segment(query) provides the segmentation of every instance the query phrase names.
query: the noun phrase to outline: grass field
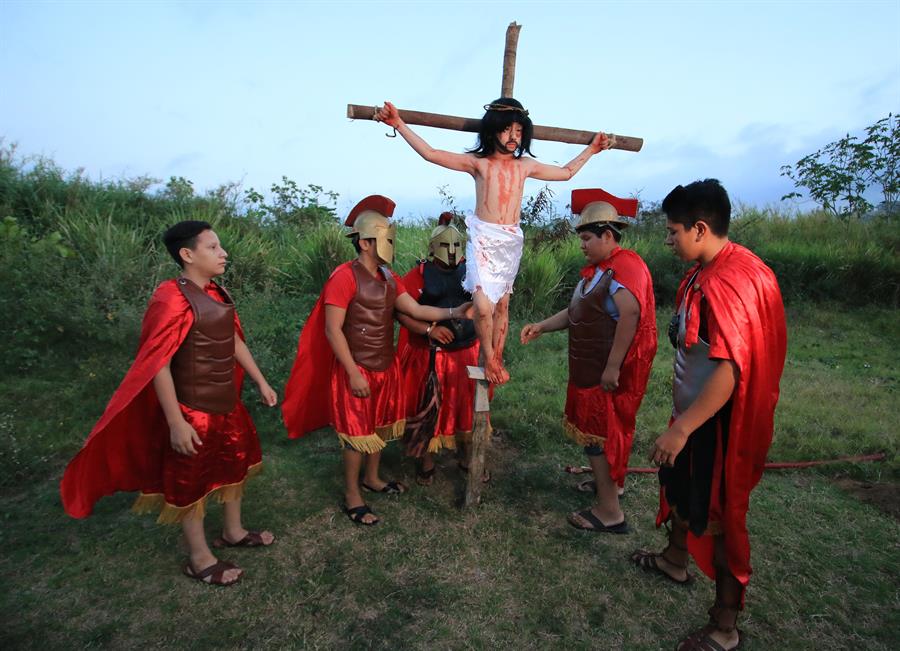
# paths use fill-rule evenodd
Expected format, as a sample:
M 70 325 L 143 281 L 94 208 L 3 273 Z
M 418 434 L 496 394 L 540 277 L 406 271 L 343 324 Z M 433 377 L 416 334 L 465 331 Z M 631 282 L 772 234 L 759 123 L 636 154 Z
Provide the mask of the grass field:
M 633 548 L 661 546 L 663 535 L 653 528 L 657 487 L 653 475 L 629 476 L 623 506 L 635 532 L 628 536 L 601 536 L 574 530 L 565 523 L 565 513 L 590 503 L 561 467 L 582 462 L 582 453 L 561 436 L 559 425 L 565 387 L 565 336 L 557 333 L 524 348 L 513 342 L 508 349 L 512 383 L 496 392 L 493 421 L 499 432 L 489 457 L 494 477 L 479 508 L 466 512 L 456 507 L 463 483 L 451 455 L 441 456 L 435 485 L 399 498 L 373 498 L 370 502 L 385 522 L 371 530 L 353 526 L 340 512 L 341 487 L 336 439 L 325 431 L 288 442 L 276 414 L 252 403 L 264 448 L 266 471 L 249 485 L 245 504 L 246 524 L 273 529 L 280 538 L 273 548 L 225 553 L 247 570 L 243 582 L 230 589 L 216 589 L 190 582 L 178 572 L 184 557 L 177 530 L 128 512 L 133 496 L 122 494 L 101 500 L 92 518 L 76 522 L 63 514 L 56 487 L 65 463 L 78 448 L 130 360 L 127 349 L 52 355 L 26 372 L 0 377 L 0 513 L 2 644 L 3 649 L 136 648 L 486 648 L 664 649 L 704 620 L 714 585 L 703 577 L 687 589 L 640 572 L 626 560 Z M 742 623 L 748 649 L 894 649 L 900 636 L 900 523 L 884 509 L 896 507 L 898 470 L 896 418 L 900 380 L 900 330 L 896 310 L 797 303 L 789 308 L 789 351 L 770 458 L 778 460 L 822 459 L 842 455 L 886 451 L 886 462 L 766 473 L 753 496 L 749 520 L 755 570 Z M 239 296 L 252 349 L 274 385 L 282 386 L 308 298 L 271 305 L 263 322 L 246 316 L 263 312 Z M 644 465 L 647 448 L 668 417 L 672 349 L 662 341 L 641 413 L 631 465 Z M 413 464 L 393 445 L 384 456 L 385 475 L 413 483 Z M 215 536 L 221 509 L 212 507 L 207 530 Z M 660 326 L 669 318 L 661 308 Z

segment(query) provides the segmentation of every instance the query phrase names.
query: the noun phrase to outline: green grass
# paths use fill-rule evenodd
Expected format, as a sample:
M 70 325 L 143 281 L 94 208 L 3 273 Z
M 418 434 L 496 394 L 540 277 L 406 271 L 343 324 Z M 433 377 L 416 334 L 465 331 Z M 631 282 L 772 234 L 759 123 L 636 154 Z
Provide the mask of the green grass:
M 338 509 L 341 498 L 340 463 L 334 438 L 326 431 L 288 442 L 275 412 L 263 409 L 246 393 L 263 441 L 266 471 L 247 488 L 246 524 L 271 528 L 280 537 L 274 548 L 224 553 L 247 570 L 245 579 L 235 588 L 215 590 L 189 581 L 178 573 L 184 555 L 178 530 L 130 513 L 131 494 L 102 499 L 92 517 L 76 522 L 63 514 L 56 489 L 63 465 L 80 445 L 128 363 L 132 343 L 115 352 L 51 357 L 18 376 L 0 378 L 3 481 L 0 491 L 1 607 L 9 615 L 0 635 L 3 648 L 63 649 L 74 648 L 560 648 L 669 649 L 682 632 L 701 623 L 713 595 L 712 583 L 703 578 L 687 590 L 640 572 L 626 560 L 633 548 L 661 546 L 663 536 L 653 528 L 657 490 L 654 476 L 631 475 L 623 505 L 636 533 L 610 538 L 576 531 L 565 523 L 564 514 L 589 503 L 560 468 L 584 460 L 581 452 L 562 437 L 559 425 L 564 396 L 566 338 L 561 333 L 545 336 L 527 348 L 509 343 L 509 366 L 514 381 L 496 392 L 493 420 L 500 433 L 489 455 L 495 475 L 479 508 L 465 512 L 456 507 L 463 485 L 451 455 L 440 456 L 436 485 L 399 498 L 372 497 L 371 504 L 385 521 L 373 530 L 353 526 Z M 798 304 L 789 309 L 789 351 L 771 458 L 789 461 L 886 450 L 887 462 L 765 474 L 753 496 L 749 521 L 755 571 L 741 627 L 748 633 L 747 649 L 891 649 L 900 635 L 898 592 L 900 523 L 838 487 L 834 480 L 844 477 L 896 486 L 898 437 L 894 417 L 900 373 L 896 311 L 872 308 L 852 312 L 829 306 Z M 309 298 L 238 297 L 250 345 L 273 384 L 283 385 L 299 326 L 312 302 Z M 671 349 L 663 340 L 639 420 L 632 465 L 645 465 L 644 456 L 668 417 Z M 385 475 L 413 483 L 413 465 L 392 445 L 384 458 Z M 221 510 L 213 506 L 206 525 L 215 536 Z M 660 309 L 660 327 L 669 315 Z

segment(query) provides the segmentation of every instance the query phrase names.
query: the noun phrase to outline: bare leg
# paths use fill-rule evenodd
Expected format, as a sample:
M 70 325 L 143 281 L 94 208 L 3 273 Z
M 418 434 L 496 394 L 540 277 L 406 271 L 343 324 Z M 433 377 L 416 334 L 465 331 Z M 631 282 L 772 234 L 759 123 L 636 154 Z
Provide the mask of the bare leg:
M 386 484 L 379 476 L 379 468 L 381 452 L 377 452 L 366 455 L 364 466 L 364 480 L 367 485 L 372 488 L 378 490 L 382 489 Z
M 204 518 L 200 517 L 196 518 L 187 518 L 182 521 L 182 528 L 189 550 L 190 567 L 195 574 L 215 564 L 218 560 L 212 553 L 207 544 L 204 528 Z M 221 578 L 226 583 L 231 583 L 239 579 L 244 572 L 240 568 L 226 569 Z
M 473 303 L 475 311 L 474 320 L 475 329 L 480 343 L 481 355 L 484 362 L 486 379 L 493 384 L 501 384 L 506 381 L 503 376 L 502 365 L 497 363 L 494 347 L 494 321 L 493 317 L 494 305 L 481 289 L 477 288 L 473 296 Z
M 597 517 L 606 525 L 614 525 L 624 521 L 625 517 L 620 507 L 619 500 L 618 487 L 609 476 L 609 465 L 605 455 L 588 455 L 595 480 L 597 501 L 592 510 Z
M 345 506 L 349 509 L 361 506 L 365 503 L 360 492 L 359 476 L 363 465 L 363 454 L 351 448 L 343 448 L 342 455 L 344 464 L 345 478 Z M 373 523 L 379 520 L 373 513 L 368 513 L 362 516 L 362 521 L 366 523 Z
M 488 365 L 498 370 L 501 381 L 494 384 L 502 384 L 508 381 L 510 377 L 503 363 L 503 354 L 509 326 L 509 294 L 505 294 L 496 305 L 493 317 L 492 342 L 493 352 L 492 358 L 485 357 L 488 361 Z
M 241 498 L 223 503 L 223 517 L 224 523 L 222 536 L 227 542 L 236 543 L 242 540 L 249 532 L 242 526 L 241 515 Z M 268 531 L 262 531 L 260 534 L 263 545 L 270 545 L 274 540 L 274 534 Z

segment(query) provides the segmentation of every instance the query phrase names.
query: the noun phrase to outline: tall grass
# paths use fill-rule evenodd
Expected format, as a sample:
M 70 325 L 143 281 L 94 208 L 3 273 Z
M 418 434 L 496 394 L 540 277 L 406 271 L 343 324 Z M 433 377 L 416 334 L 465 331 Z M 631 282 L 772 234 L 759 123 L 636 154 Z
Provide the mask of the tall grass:
M 231 257 L 223 282 L 240 295 L 260 294 L 264 305 L 282 294 L 299 298 L 316 295 L 335 266 L 355 256 L 353 249 L 330 210 L 313 205 L 317 221 L 281 220 L 253 205 L 242 209 L 232 190 L 196 197 L 188 181 L 174 179 L 161 191 L 151 192 L 152 178 L 91 182 L 79 172 L 67 173 L 46 159 L 19 160 L 13 148 L 0 148 L 0 218 L 6 219 L 0 233 L 0 281 L 5 291 L 0 299 L 11 335 L 0 344 L 0 351 L 16 367 L 61 344 L 90 349 L 92 345 L 130 344 L 133 340 L 120 333 L 134 331 L 151 289 L 162 279 L 178 272 L 159 242 L 164 228 L 181 219 L 202 219 L 214 225 Z M 775 269 L 787 300 L 831 301 L 852 306 L 871 304 L 892 307 L 900 306 L 900 220 L 841 221 L 820 213 L 804 215 L 780 212 L 770 208 L 739 207 L 732 226 L 732 238 L 750 247 Z M 544 316 L 566 305 L 584 260 L 575 236 L 565 236 L 565 220 L 557 219 L 546 233 L 531 225 L 511 307 L 517 319 Z M 622 244 L 638 252 L 650 267 L 658 302 L 670 303 L 685 268 L 663 245 L 664 221 L 652 211 L 626 232 Z M 399 224 L 394 269 L 402 275 L 426 254 L 431 225 Z

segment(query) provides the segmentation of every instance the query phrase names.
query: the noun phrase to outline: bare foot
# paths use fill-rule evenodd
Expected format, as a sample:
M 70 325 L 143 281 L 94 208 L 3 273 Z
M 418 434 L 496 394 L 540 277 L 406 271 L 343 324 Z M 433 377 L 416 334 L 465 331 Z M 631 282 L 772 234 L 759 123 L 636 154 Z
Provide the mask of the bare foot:
M 500 360 L 495 357 L 487 362 L 485 369 L 485 376 L 490 383 L 497 385 L 502 385 L 509 381 L 510 376 Z

